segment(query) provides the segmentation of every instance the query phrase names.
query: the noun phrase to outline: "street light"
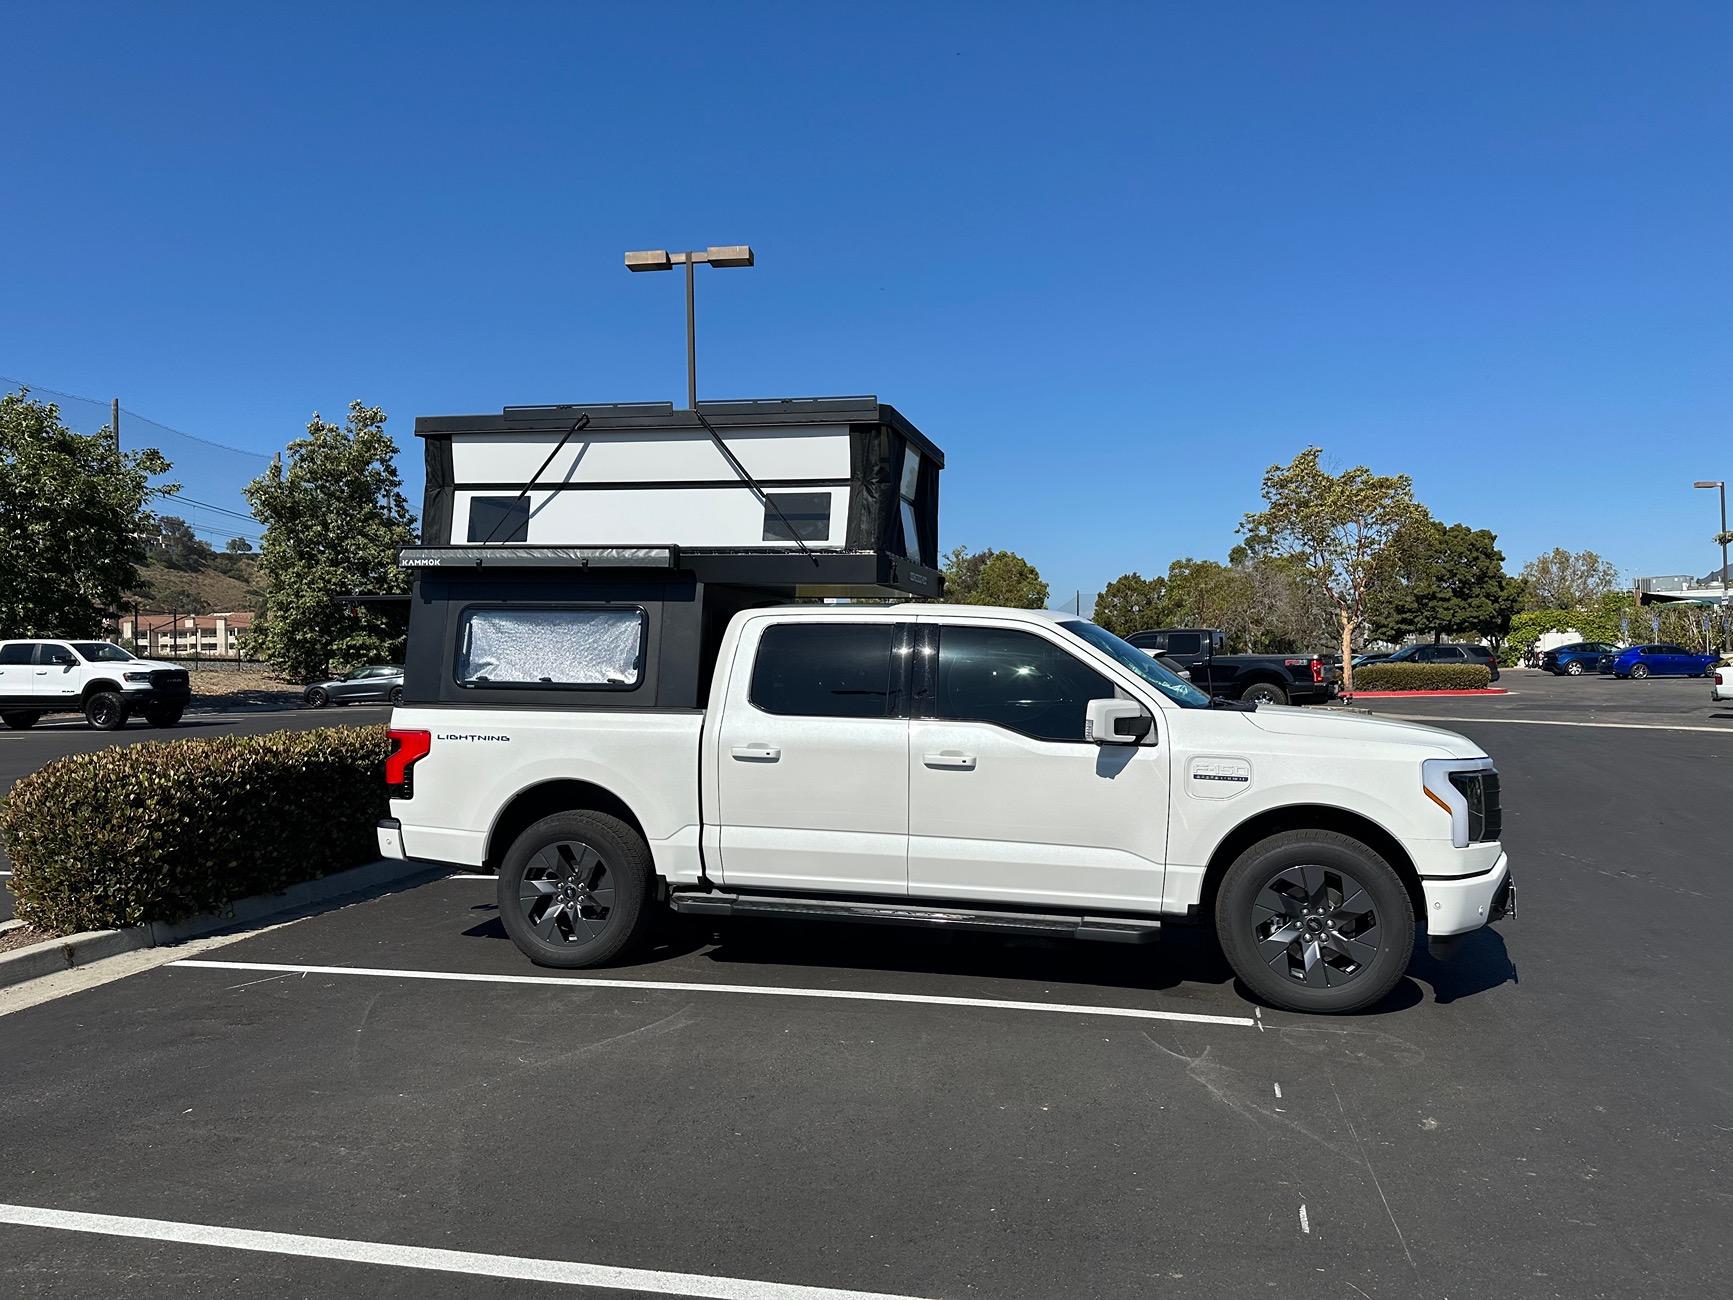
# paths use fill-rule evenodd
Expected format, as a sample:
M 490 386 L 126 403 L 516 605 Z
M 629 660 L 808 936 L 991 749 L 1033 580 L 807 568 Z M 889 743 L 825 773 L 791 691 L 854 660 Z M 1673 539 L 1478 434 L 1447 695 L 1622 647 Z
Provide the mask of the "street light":
M 1714 481 L 1700 480 L 1693 483 L 1695 489 L 1717 489 L 1720 495 L 1720 539 L 1722 564 L 1721 568 L 1723 641 L 1725 640 L 1727 616 L 1729 607 L 1728 598 L 1728 536 L 1726 506 L 1725 481 Z
M 697 410 L 694 292 L 694 268 L 698 263 L 719 267 L 750 267 L 754 265 L 754 254 L 748 245 L 712 246 L 704 250 L 673 252 L 665 250 L 627 251 L 623 257 L 627 269 L 634 272 L 668 270 L 677 265 L 685 266 L 688 390 L 689 409 Z

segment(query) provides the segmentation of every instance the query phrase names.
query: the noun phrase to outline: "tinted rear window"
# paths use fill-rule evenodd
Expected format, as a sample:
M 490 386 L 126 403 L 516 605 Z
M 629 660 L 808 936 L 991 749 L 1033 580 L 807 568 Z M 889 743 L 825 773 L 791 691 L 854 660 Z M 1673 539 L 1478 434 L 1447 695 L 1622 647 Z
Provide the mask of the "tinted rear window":
M 897 711 L 893 648 L 894 624 L 786 623 L 767 627 L 759 641 L 750 688 L 750 702 L 766 712 L 778 715 L 855 718 L 891 716 Z
M 0 665 L 12 664 L 16 665 L 32 663 L 34 643 L 12 643 L 0 647 Z

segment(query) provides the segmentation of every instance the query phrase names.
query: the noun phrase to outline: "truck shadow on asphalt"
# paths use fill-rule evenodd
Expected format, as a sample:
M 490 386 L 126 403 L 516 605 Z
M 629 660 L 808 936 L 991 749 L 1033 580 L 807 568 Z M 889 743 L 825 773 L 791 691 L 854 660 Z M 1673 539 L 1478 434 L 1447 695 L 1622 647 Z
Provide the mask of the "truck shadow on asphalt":
M 1210 935 L 1198 929 L 1177 926 L 1167 929 L 1159 943 L 1150 946 L 1093 944 L 1065 940 L 941 932 L 839 923 L 798 927 L 779 922 L 674 918 L 630 966 L 640 971 L 694 957 L 708 964 L 788 970 L 837 970 L 1010 980 L 1050 987 L 1074 986 L 1163 992 L 1186 986 L 1232 986 L 1244 1002 L 1262 1002 L 1232 974 Z M 1366 1018 L 1403 1011 L 1427 1001 L 1426 985 L 1434 1003 L 1447 1004 L 1518 980 L 1502 937 L 1490 926 L 1467 938 L 1449 961 L 1432 958 L 1420 938 L 1406 977 L 1384 999 L 1354 1015 Z M 464 931 L 464 937 L 511 942 L 496 915 Z M 492 903 L 471 910 L 493 913 Z

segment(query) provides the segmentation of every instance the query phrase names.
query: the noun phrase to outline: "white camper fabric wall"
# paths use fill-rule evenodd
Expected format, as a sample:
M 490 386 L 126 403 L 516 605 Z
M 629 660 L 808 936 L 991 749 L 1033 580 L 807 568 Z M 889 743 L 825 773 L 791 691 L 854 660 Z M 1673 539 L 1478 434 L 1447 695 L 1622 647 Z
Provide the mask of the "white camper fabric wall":
M 690 547 L 844 547 L 850 506 L 851 444 L 846 423 L 756 427 L 729 425 L 718 430 L 739 462 L 776 498 L 781 514 L 741 478 L 703 430 L 670 429 L 610 430 L 572 436 L 527 493 L 528 513 L 511 505 L 560 441 L 559 433 L 451 435 L 453 494 L 450 544 L 493 541 L 537 545 L 680 545 Z

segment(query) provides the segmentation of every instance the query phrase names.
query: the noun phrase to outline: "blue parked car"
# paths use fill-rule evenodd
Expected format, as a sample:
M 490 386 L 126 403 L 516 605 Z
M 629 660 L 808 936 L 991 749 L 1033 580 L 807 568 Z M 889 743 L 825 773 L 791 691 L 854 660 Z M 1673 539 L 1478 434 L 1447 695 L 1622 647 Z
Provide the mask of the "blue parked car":
M 1633 646 L 1613 654 L 1602 654 L 1598 671 L 1622 678 L 1642 679 L 1652 676 L 1676 676 L 1703 677 L 1719 662 L 1719 655 L 1693 652 L 1675 644 L 1658 643 Z
M 1585 641 L 1558 646 L 1545 652 L 1540 656 L 1539 665 L 1543 670 L 1556 675 L 1580 675 L 1597 670 L 1601 655 L 1618 655 L 1620 647 L 1607 643 Z

